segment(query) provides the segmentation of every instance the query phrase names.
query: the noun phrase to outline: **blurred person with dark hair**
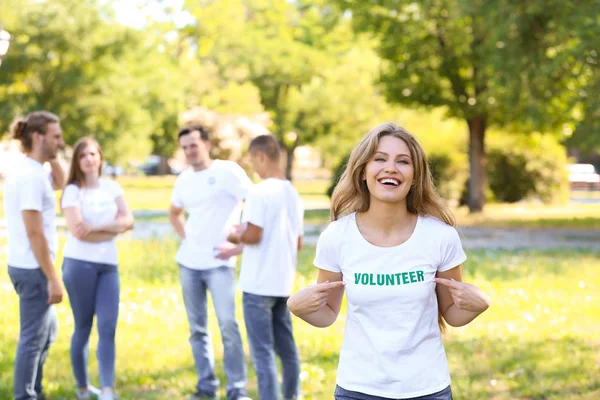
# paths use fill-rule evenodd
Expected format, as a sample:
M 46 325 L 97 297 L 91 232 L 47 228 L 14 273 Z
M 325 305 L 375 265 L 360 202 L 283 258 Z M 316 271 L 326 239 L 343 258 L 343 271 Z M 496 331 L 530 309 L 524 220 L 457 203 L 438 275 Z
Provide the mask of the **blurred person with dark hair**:
M 281 166 L 281 153 L 278 142 L 272 135 L 259 135 L 251 141 L 248 149 L 253 169 L 264 180 L 252 187 L 245 201 L 241 225 L 236 226 L 228 239 L 233 243 L 243 243 L 242 261 L 238 287 L 243 291 L 243 302 L 244 316 L 252 361 L 258 380 L 259 395 L 261 400 L 277 400 L 281 391 L 284 400 L 297 400 L 300 395 L 300 364 L 297 347 L 293 335 L 291 314 L 287 306 L 287 301 L 293 290 L 296 273 L 297 255 L 302 245 L 304 208 L 300 196 L 285 175 Z M 280 391 L 276 355 L 280 357 L 283 379 Z
M 247 374 L 245 356 L 241 337 L 235 314 L 235 257 L 241 250 L 226 241 L 232 226 L 239 222 L 242 202 L 252 184 L 244 170 L 235 162 L 224 160 L 212 160 L 209 154 L 210 144 L 208 134 L 201 126 L 191 126 L 179 130 L 178 141 L 190 166 L 180 174 L 175 182 L 169 214 L 169 220 L 182 241 L 175 258 L 179 266 L 183 297 L 190 328 L 190 342 L 196 366 L 198 380 L 195 393 L 190 399 L 215 399 L 220 383 L 214 372 L 214 355 L 207 325 L 207 291 L 210 291 L 223 341 L 225 374 L 227 378 L 227 400 L 248 400 L 246 393 Z M 189 215 L 186 221 L 183 214 L 185 209 Z

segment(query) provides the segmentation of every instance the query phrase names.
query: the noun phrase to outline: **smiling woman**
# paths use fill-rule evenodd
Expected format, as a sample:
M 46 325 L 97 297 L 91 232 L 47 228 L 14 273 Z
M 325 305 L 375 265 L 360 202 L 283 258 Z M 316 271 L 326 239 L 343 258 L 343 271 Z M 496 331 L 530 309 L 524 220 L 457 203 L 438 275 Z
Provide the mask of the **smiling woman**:
M 442 203 L 434 187 L 424 151 L 414 137 L 404 129 L 390 122 L 375 127 L 359 142 L 350 155 L 346 168 L 332 196 L 331 214 L 333 221 L 321 235 L 318 241 L 314 263 L 318 270 L 317 284 L 301 289 L 289 299 L 288 304 L 292 312 L 314 326 L 327 327 L 334 323 L 340 311 L 343 295 L 347 295 L 348 310 L 345 334 L 339 361 L 337 384 L 334 395 L 336 400 L 362 399 L 373 400 L 390 398 L 452 400 L 449 372 L 441 336 L 445 322 L 453 326 L 466 325 L 489 307 L 489 297 L 475 286 L 462 282 L 461 265 L 466 259 L 452 214 Z M 379 362 L 366 370 L 362 367 L 375 355 Z

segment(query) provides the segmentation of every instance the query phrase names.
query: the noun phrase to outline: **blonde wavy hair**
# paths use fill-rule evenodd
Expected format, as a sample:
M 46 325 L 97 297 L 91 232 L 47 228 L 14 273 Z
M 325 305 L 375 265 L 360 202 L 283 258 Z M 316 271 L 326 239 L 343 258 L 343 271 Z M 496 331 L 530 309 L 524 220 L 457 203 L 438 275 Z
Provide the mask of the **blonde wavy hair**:
M 363 178 L 366 165 L 372 158 L 382 137 L 393 136 L 405 142 L 409 149 L 414 168 L 413 184 L 408 193 L 406 202 L 408 211 L 413 214 L 435 217 L 451 226 L 456 226 L 454 217 L 450 210 L 444 205 L 434 185 L 425 153 L 415 137 L 403 128 L 393 123 L 389 122 L 378 125 L 366 134 L 359 142 L 352 151 L 344 171 L 339 180 L 333 192 L 330 212 L 332 222 L 352 212 L 366 212 L 370 207 L 370 193 Z
M 363 179 L 366 165 L 372 158 L 382 137 L 392 136 L 404 141 L 409 149 L 414 168 L 413 184 L 408 192 L 406 204 L 408 212 L 418 215 L 435 217 L 451 226 L 456 226 L 455 218 L 451 212 L 443 203 L 434 185 L 425 153 L 413 135 L 398 125 L 388 122 L 377 126 L 364 136 L 352 151 L 344 171 L 332 194 L 331 215 L 332 222 L 352 212 L 364 212 L 370 209 L 370 194 L 366 183 Z M 438 311 L 438 324 L 441 332 L 444 333 L 446 329 L 446 324 L 440 311 Z

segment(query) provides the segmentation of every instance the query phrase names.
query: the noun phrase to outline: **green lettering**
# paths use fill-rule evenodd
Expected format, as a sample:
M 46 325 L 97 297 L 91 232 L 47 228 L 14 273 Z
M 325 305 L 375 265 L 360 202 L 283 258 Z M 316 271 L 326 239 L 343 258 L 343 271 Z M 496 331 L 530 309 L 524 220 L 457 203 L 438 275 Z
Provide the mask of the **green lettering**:
M 360 282 L 361 274 L 362 273 L 356 273 L 354 274 L 355 280 L 355 284 L 358 284 Z
M 369 284 L 372 285 L 376 285 L 374 281 L 373 274 L 369 274 L 370 278 L 370 280 Z
M 378 274 L 377 277 L 377 284 L 381 286 L 384 285 L 385 285 L 385 275 L 383 274 Z
M 421 271 L 417 271 L 417 277 L 419 282 L 425 281 L 424 280 L 424 274 L 422 270 Z
M 402 276 L 403 284 L 409 284 L 410 282 L 408 278 L 408 273 L 404 272 L 403 271 Z
M 368 285 L 369 283 L 369 279 L 368 275 L 363 273 L 361 277 L 361 283 L 364 285 Z
M 395 274 L 395 275 L 397 279 L 397 284 L 400 285 L 401 283 L 401 278 L 400 280 L 401 274 L 402 273 L 399 273 Z
M 417 282 L 416 277 L 416 273 L 413 271 L 411 271 L 409 272 L 410 278 L 411 283 L 413 283 Z
M 392 274 L 387 274 L 386 277 L 386 285 L 394 285 L 394 275 Z

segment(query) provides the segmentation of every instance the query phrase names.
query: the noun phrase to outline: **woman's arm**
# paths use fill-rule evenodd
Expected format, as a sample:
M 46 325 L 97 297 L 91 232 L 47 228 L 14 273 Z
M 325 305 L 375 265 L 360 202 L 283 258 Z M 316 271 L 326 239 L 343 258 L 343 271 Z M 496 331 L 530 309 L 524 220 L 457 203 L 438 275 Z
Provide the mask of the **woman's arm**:
M 342 273 L 336 273 L 319 269 L 317 283 L 302 289 L 290 297 L 287 303 L 291 312 L 300 318 L 312 325 L 318 327 L 328 327 L 334 323 L 339 313 L 344 293 L 344 285 Z
M 116 234 L 123 233 L 127 231 L 132 229 L 134 224 L 134 220 L 133 215 L 131 211 L 128 207 L 122 195 L 115 199 L 118 208 L 118 212 L 117 216 L 114 220 L 107 223 L 96 225 L 92 227 L 92 231 L 96 232 L 100 231 L 111 232 Z
M 490 307 L 491 302 L 491 298 L 480 289 L 473 285 L 462 282 L 462 276 L 461 265 L 443 272 L 438 272 L 435 279 L 439 310 L 448 324 L 455 327 L 463 326 L 469 323 Z
M 110 240 L 116 236 L 116 233 L 101 231 L 92 231 L 91 227 L 85 223 L 81 214 L 80 208 L 76 207 L 67 207 L 62 210 L 66 220 L 68 229 L 73 236 L 80 240 L 88 242 L 100 242 Z

